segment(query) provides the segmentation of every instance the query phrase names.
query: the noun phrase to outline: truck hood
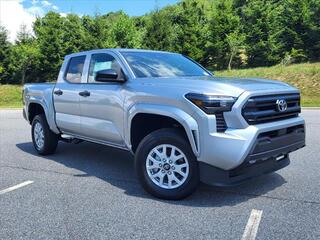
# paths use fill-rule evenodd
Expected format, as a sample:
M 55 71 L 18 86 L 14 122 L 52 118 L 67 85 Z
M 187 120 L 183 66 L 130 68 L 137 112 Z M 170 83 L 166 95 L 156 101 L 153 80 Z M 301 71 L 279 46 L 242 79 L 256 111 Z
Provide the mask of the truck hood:
M 183 89 L 190 92 L 227 95 L 237 97 L 241 94 L 246 91 L 252 92 L 264 90 L 275 90 L 284 91 L 297 90 L 297 89 L 283 82 L 273 80 L 253 78 L 232 78 L 209 76 L 211 77 L 200 77 L 158 78 L 153 78 L 141 80 L 143 85 L 153 85 L 157 87 L 163 87 Z

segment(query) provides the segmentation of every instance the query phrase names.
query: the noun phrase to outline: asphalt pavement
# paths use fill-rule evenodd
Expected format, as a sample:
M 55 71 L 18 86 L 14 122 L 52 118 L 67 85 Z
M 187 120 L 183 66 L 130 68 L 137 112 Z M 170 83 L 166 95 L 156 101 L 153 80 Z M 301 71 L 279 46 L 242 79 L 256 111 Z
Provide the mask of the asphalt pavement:
M 255 221 L 256 227 L 256 239 L 320 239 L 320 110 L 304 110 L 302 114 L 307 123 L 307 147 L 291 154 L 291 164 L 278 172 L 255 179 L 237 187 L 227 188 L 212 187 L 202 184 L 192 196 L 180 201 L 165 201 L 157 199 L 145 193 L 139 184 L 134 172 L 132 155 L 128 152 L 87 142 L 76 144 L 59 143 L 56 154 L 44 157 L 37 155 L 31 143 L 30 126 L 23 118 L 20 110 L 0 110 L 0 239 L 156 239 L 240 239 L 244 237 L 253 210 L 260 214 L 259 221 Z

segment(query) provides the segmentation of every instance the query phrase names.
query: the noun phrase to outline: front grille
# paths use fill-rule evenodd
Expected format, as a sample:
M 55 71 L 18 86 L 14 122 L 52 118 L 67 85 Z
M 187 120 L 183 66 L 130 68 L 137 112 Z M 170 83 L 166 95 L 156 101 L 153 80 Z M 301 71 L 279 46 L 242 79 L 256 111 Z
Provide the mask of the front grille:
M 256 96 L 249 98 L 247 102 L 244 106 L 242 110 L 242 114 L 246 121 L 251 125 L 255 124 L 264 123 L 296 117 L 301 112 L 300 103 L 300 94 L 278 94 L 274 95 L 270 95 Z M 285 100 L 287 104 L 287 110 L 280 112 L 277 107 L 277 100 Z
M 216 124 L 217 132 L 224 132 L 227 128 L 227 126 L 224 118 L 223 113 L 217 113 L 215 114 L 216 118 Z

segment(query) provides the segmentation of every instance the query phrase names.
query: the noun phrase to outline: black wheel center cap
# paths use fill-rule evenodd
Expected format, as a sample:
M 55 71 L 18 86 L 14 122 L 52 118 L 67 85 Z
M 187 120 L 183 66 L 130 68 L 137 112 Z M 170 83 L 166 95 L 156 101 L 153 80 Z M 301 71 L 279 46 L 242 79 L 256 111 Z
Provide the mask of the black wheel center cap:
M 167 163 L 163 165 L 163 167 L 165 170 L 169 170 L 170 169 L 170 165 Z

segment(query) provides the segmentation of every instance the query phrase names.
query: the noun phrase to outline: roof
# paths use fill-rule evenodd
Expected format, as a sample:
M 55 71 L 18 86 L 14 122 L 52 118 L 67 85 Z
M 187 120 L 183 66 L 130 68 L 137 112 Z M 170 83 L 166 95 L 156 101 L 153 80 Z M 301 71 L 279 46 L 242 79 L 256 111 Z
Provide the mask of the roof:
M 70 57 L 84 54 L 101 53 L 108 51 L 115 52 L 115 53 L 126 52 L 151 52 L 166 53 L 170 53 L 175 54 L 171 52 L 170 52 L 155 50 L 141 49 L 137 49 L 119 48 L 108 48 L 104 49 L 96 49 L 85 51 L 74 53 L 67 55 L 66 56 L 66 57 Z

